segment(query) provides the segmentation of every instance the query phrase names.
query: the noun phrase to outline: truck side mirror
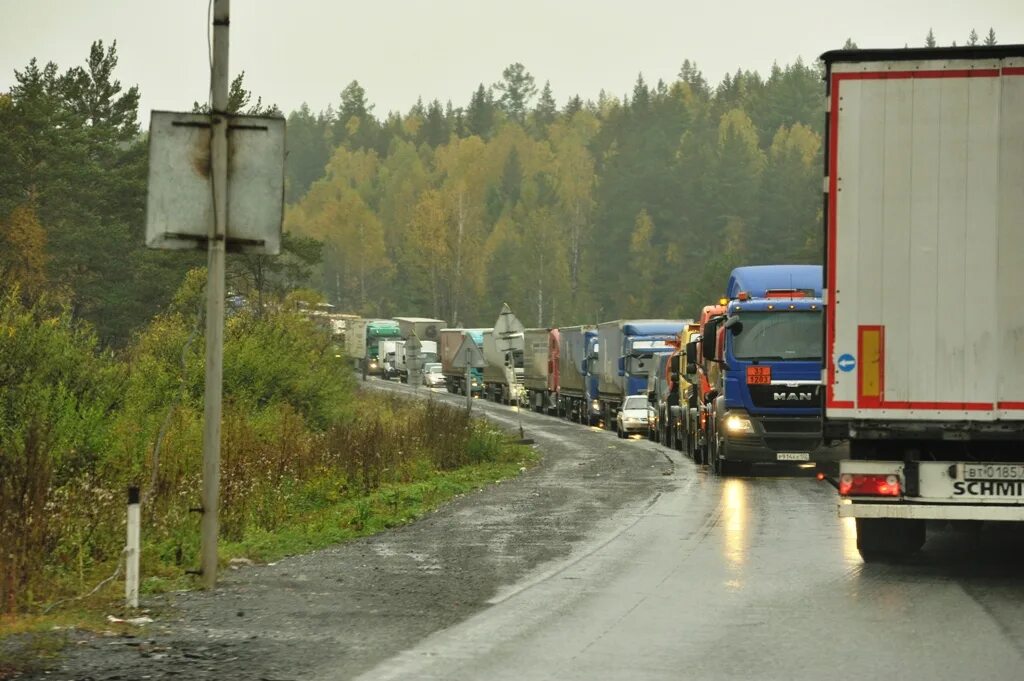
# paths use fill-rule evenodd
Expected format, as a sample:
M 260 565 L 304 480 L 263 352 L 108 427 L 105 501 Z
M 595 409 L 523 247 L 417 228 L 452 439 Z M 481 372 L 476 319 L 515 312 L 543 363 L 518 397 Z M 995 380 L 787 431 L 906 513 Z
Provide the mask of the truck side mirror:
M 623 376 L 625 371 L 625 359 L 621 357 L 618 360 L 618 375 Z
M 687 343 L 685 347 L 686 360 L 687 366 L 697 363 L 697 349 L 698 341 L 694 340 Z M 686 373 L 690 373 L 689 368 Z
M 717 361 L 715 338 L 716 340 L 718 330 L 722 323 L 723 318 L 716 318 L 707 322 L 702 335 L 701 350 L 703 359 L 713 361 Z
M 680 357 L 677 353 L 669 358 L 669 371 L 677 374 L 679 371 L 680 361 Z
M 686 374 L 691 376 L 695 374 L 697 370 L 696 363 L 688 362 L 686 366 Z
M 727 320 L 724 325 L 725 328 L 731 331 L 733 335 L 738 335 L 742 333 L 743 328 L 743 324 L 739 317 L 732 317 Z
M 656 402 L 656 398 L 655 391 L 652 390 L 647 392 L 648 403 L 652 403 L 652 404 Z

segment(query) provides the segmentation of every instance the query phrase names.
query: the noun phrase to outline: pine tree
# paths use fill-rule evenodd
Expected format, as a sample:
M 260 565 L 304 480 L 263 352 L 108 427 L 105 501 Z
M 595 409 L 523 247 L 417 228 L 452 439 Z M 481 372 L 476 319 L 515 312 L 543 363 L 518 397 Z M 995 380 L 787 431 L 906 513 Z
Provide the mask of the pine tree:
M 533 111 L 533 125 L 539 135 L 544 136 L 549 125 L 554 122 L 558 114 L 557 105 L 554 98 L 550 84 L 550 81 L 546 81 L 542 89 L 536 106 Z
M 859 49 L 856 43 L 853 39 L 848 37 L 845 42 L 842 49 L 847 50 L 855 50 Z
M 564 117 L 570 118 L 583 109 L 583 101 L 579 95 L 575 95 L 569 99 L 563 111 Z
M 932 29 L 930 28 L 926 37 L 926 44 L 925 42 L 926 47 L 933 48 L 937 46 L 937 42 Z
M 481 83 L 472 96 L 466 112 L 465 121 L 466 127 L 469 134 L 478 136 L 485 140 L 490 138 L 494 131 L 495 121 L 495 105 L 492 91 L 488 89 Z
M 996 36 L 993 28 L 990 27 L 990 29 L 984 41 L 984 45 L 989 46 L 993 46 L 997 44 Z
M 527 110 L 531 101 L 537 92 L 534 77 L 527 71 L 522 63 L 517 62 L 505 68 L 502 74 L 502 80 L 494 85 L 495 90 L 501 93 L 499 100 L 502 110 L 512 119 L 521 124 L 525 122 Z
M 975 29 L 972 28 L 970 32 L 967 44 L 969 46 L 974 46 L 978 44 L 979 37 Z

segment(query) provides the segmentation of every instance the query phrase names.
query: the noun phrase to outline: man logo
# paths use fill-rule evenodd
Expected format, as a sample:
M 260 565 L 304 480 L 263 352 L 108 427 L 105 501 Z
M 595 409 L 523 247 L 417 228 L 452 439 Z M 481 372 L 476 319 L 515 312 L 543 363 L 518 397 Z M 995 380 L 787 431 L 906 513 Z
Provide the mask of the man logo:
M 809 392 L 773 392 L 773 401 L 813 401 L 813 393 Z

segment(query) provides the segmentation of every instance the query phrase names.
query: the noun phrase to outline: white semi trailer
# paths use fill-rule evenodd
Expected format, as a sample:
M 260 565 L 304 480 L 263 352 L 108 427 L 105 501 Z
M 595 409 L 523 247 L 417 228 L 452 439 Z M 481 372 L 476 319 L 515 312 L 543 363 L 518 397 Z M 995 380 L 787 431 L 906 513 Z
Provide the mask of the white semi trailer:
M 837 51 L 824 54 L 828 95 L 825 167 L 826 298 L 825 437 L 850 441 L 850 459 L 841 463 L 838 480 L 840 517 L 856 518 L 858 548 L 865 560 L 886 559 L 918 550 L 926 540 L 926 521 L 1024 521 L 1024 46 Z

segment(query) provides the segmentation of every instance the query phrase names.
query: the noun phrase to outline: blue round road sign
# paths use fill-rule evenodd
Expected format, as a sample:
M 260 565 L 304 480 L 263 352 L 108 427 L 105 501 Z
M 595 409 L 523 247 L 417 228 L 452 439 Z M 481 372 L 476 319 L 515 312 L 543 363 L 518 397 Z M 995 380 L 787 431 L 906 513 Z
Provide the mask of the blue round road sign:
M 837 364 L 836 364 L 840 371 L 847 372 L 853 371 L 856 366 L 856 359 L 852 354 L 846 353 L 837 358 Z

